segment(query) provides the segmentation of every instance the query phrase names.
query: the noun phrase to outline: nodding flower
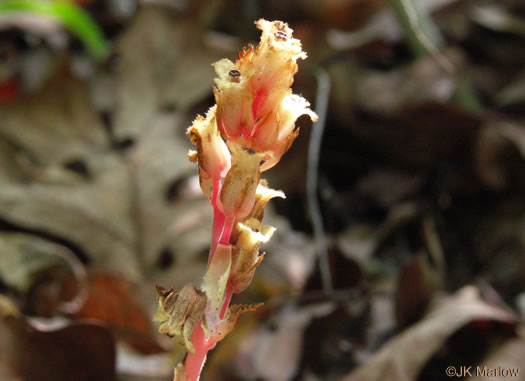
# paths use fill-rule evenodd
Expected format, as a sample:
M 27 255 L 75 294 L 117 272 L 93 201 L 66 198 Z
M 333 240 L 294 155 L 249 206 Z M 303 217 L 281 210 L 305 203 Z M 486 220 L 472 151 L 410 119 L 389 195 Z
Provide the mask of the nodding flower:
M 225 142 L 221 137 L 216 124 L 216 106 L 212 106 L 207 113 L 205 118 L 199 115 L 193 122 L 192 126 L 188 128 L 187 133 L 191 140 L 191 142 L 197 146 L 197 151 L 189 151 L 188 158 L 192 161 L 198 161 L 200 182 L 203 193 L 211 199 L 211 189 L 213 181 L 220 181 L 221 177 L 225 177 L 231 166 L 231 154 Z
M 290 92 L 297 69 L 297 60 L 307 58 L 302 49 L 300 41 L 292 37 L 292 30 L 284 23 L 280 21 L 271 22 L 264 20 L 260 20 L 255 23 L 262 32 L 261 41 L 255 49 L 251 46 L 247 49 L 242 49 L 235 63 L 225 59 L 216 62 L 214 66 L 218 76 L 214 93 L 217 106 L 217 124 L 222 136 L 226 139 L 258 153 L 267 152 L 260 170 L 267 170 L 277 163 L 296 137 L 295 122 L 299 116 L 306 114 L 314 121 L 318 118 L 315 113 L 309 109 L 309 103 L 303 98 Z

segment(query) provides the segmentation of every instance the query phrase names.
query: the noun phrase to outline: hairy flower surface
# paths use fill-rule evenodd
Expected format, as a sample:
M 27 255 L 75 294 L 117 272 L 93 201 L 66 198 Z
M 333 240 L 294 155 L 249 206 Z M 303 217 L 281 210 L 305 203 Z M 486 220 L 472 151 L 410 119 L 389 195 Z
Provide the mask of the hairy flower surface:
M 252 209 L 256 199 L 256 191 L 260 177 L 260 173 L 259 164 L 264 155 L 259 153 L 251 154 L 243 149 L 235 143 L 230 145 L 232 152 L 232 166 L 225 178 L 220 194 L 219 207 L 226 217 L 235 217 L 235 219 L 240 220 L 247 216 Z
M 231 155 L 226 144 L 219 134 L 216 123 L 216 106 L 213 106 L 207 113 L 205 118 L 199 115 L 194 121 L 191 127 L 187 129 L 187 134 L 193 144 L 197 146 L 197 152 L 191 150 L 188 156 L 191 161 L 198 161 L 200 182 L 204 194 L 211 198 L 211 184 L 213 180 L 219 180 L 224 177 L 230 168 L 231 162 Z
M 271 22 L 264 20 L 260 20 L 255 23 L 262 32 L 261 41 L 255 50 L 252 46 L 241 51 L 235 63 L 225 59 L 213 64 L 218 76 L 214 93 L 217 106 L 217 124 L 224 138 L 260 153 L 267 152 L 261 170 L 267 170 L 277 163 L 290 146 L 297 135 L 295 131 L 295 121 L 300 116 L 306 114 L 314 121 L 318 118 L 309 108 L 309 104 L 304 98 L 292 94 L 290 89 L 297 69 L 297 58 L 307 58 L 301 47 L 300 41 L 292 37 L 292 31 L 285 23 L 278 21 Z
M 256 268 L 262 261 L 264 255 L 259 253 L 259 248 L 261 244 L 269 241 L 275 231 L 274 227 L 267 225 L 263 225 L 255 218 L 251 218 L 242 223 L 238 223 L 237 228 L 240 232 L 233 248 L 231 272 L 231 281 L 233 288 L 233 292 L 237 294 L 245 290 L 250 284 L 253 278 Z

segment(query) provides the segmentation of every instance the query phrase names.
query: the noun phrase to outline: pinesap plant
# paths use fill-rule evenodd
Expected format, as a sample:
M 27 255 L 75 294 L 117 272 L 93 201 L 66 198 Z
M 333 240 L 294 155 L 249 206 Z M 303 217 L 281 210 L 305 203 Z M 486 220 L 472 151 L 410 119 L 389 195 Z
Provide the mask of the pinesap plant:
M 298 135 L 295 123 L 298 117 L 307 114 L 313 122 L 318 118 L 304 98 L 292 93 L 291 88 L 297 68 L 297 60 L 306 58 L 299 40 L 292 37 L 292 31 L 285 22 L 277 21 L 271 22 L 261 19 L 255 23 L 262 32 L 261 41 L 255 49 L 250 45 L 239 52 L 236 62 L 224 59 L 213 64 L 218 77 L 213 91 L 216 103 L 204 116 L 198 116 L 186 132 L 197 150 L 188 152 L 189 160 L 197 163 L 201 189 L 208 198 L 214 211 L 208 269 L 199 288 L 189 283 L 179 290 L 157 288 L 159 304 L 155 320 L 160 322 L 159 332 L 181 339 L 187 351 L 184 361 L 175 368 L 174 381 L 198 381 L 209 351 L 232 330 L 244 312 L 257 310 L 261 305 L 230 305 L 232 296 L 245 290 L 251 282 L 257 267 L 265 256 L 259 252 L 260 246 L 271 238 L 276 228 L 262 224 L 265 205 L 273 197 L 284 197 L 283 192 L 270 189 L 266 181 L 260 178 L 260 174 L 276 165 Z

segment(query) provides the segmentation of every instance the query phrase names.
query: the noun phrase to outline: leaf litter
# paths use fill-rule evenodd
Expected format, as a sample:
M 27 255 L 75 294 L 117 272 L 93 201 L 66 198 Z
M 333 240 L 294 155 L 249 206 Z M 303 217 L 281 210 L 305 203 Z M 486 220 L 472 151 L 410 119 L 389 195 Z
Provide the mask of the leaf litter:
M 70 58 L 57 58 L 44 73 L 43 86 L 0 106 L 0 288 L 16 304 L 0 302 L 4 316 L 0 325 L 0 346 L 15 340 L 37 366 L 24 370 L 14 351 L 1 351 L 0 379 L 67 379 L 73 370 L 46 358 L 63 354 L 62 336 L 93 337 L 93 346 L 101 348 L 85 365 L 103 358 L 103 377 L 115 377 L 115 363 L 122 379 L 172 379 L 170 368 L 183 354 L 183 349 L 153 333 L 150 319 L 155 309 L 154 283 L 181 286 L 198 280 L 204 271 L 211 217 L 206 200 L 200 198 L 193 167 L 184 157 L 189 146 L 183 134 L 193 115 L 208 108 L 213 74 L 210 64 L 225 56 L 231 58 L 241 41 L 250 41 L 251 14 L 270 12 L 294 24 L 311 56 L 308 64 L 325 66 L 332 82 L 327 128 L 320 159 L 320 200 L 327 229 L 328 250 L 337 286 L 333 295 L 322 294 L 302 191 L 304 147 L 300 146 L 305 127 L 289 155 L 287 171 L 272 175 L 272 183 L 281 184 L 289 199 L 275 202 L 280 216 L 266 215 L 278 229 L 253 284 L 238 302 L 267 299 L 266 307 L 245 318 L 210 357 L 206 379 L 329 380 L 440 380 L 446 366 L 462 359 L 454 350 L 458 342 L 484 338 L 471 365 L 519 367 L 523 343 L 520 322 L 509 309 L 523 293 L 523 146 L 522 35 L 518 16 L 525 11 L 520 2 L 506 1 L 464 5 L 456 1 L 423 1 L 420 8 L 436 21 L 449 46 L 441 52 L 472 82 L 487 113 L 474 115 L 455 104 L 458 76 L 446 71 L 431 57 L 412 58 L 404 45 L 402 30 L 385 2 L 340 1 L 323 3 L 318 10 L 306 1 L 295 1 L 293 7 L 268 2 L 252 8 L 226 1 L 206 8 L 201 1 L 191 6 L 141 5 L 135 18 L 118 20 L 125 26 L 114 38 L 115 58 L 106 65 L 79 72 Z M 44 332 L 21 314 L 64 315 L 70 320 L 65 327 Z M 88 284 L 82 286 L 56 253 L 66 251 L 77 257 L 87 274 Z M 86 287 L 88 300 L 76 311 L 58 309 Z M 296 85 L 303 94 L 313 94 L 314 84 L 308 74 L 299 74 Z M 486 297 L 485 280 L 505 298 Z M 84 317 L 106 322 L 101 326 L 80 322 Z M 51 375 L 29 373 L 40 366 Z M 216 43 L 223 32 L 236 36 Z M 90 370 L 76 367 L 75 374 Z M 28 60 L 29 54 L 13 58 Z

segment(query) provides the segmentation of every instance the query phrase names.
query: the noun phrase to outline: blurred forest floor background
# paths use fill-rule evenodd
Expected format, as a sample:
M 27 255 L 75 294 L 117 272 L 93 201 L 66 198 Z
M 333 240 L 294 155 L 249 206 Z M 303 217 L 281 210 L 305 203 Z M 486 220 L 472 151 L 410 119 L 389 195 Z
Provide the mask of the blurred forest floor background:
M 155 283 L 177 288 L 188 282 L 198 283 L 205 272 L 211 226 L 211 208 L 199 189 L 196 167 L 185 159 L 190 145 L 184 132 L 198 113 L 203 114 L 212 103 L 213 63 L 223 57 L 234 59 L 240 47 L 259 41 L 254 21 L 262 17 L 287 21 L 310 57 L 300 62 L 294 88 L 316 107 L 327 102 L 327 117 L 312 127 L 306 118 L 300 120 L 301 135 L 279 165 L 267 174 L 271 188 L 284 190 L 288 199 L 275 201 L 264 219 L 279 228 L 273 240 L 262 249 L 267 253 L 251 287 L 235 302 L 266 303 L 259 312 L 246 314 L 232 333 L 211 352 L 202 380 L 446 381 L 448 366 L 523 369 L 515 379 L 525 380 L 525 340 L 522 321 L 525 308 L 525 2 L 519 0 L 259 0 L 163 1 L 87 0 L 72 2 L 72 7 L 83 8 L 96 24 L 74 14 L 58 16 L 28 7 L 42 1 L 2 1 L 0 7 L 0 379 L 31 381 L 92 380 L 157 381 L 173 379 L 173 366 L 185 354 L 177 343 L 157 334 L 152 318 L 156 308 Z M 319 200 L 333 291 L 324 290 L 305 189 L 310 131 L 325 126 L 319 158 Z M 14 11 L 7 6 L 18 3 L 27 9 Z M 103 41 L 92 29 L 95 25 L 102 31 Z M 456 378 L 481 379 L 474 374 Z

